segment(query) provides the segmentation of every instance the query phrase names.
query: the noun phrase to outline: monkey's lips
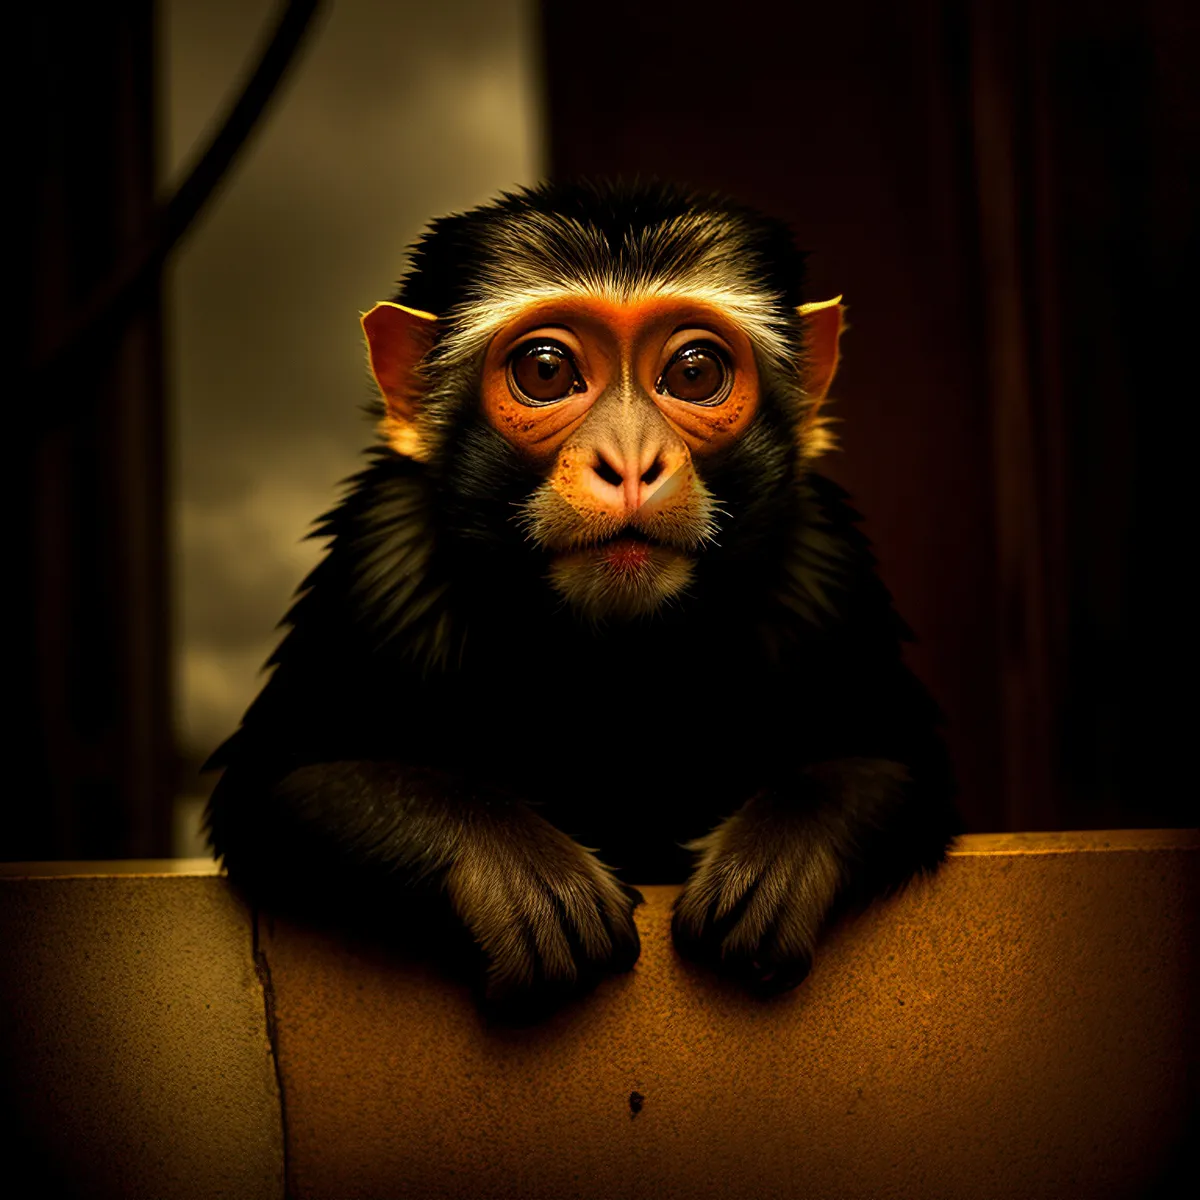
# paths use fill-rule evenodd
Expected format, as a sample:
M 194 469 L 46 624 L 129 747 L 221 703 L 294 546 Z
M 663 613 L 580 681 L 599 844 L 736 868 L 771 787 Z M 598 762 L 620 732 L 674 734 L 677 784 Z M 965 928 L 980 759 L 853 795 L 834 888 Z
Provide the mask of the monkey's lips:
M 687 557 L 679 548 L 657 540 L 634 528 L 627 528 L 581 551 L 574 552 L 571 557 L 580 558 L 612 574 L 636 577 Z
M 602 560 L 615 570 L 622 572 L 634 572 L 647 569 L 652 561 L 654 546 L 648 539 L 637 536 L 622 536 L 604 543 L 597 549 Z

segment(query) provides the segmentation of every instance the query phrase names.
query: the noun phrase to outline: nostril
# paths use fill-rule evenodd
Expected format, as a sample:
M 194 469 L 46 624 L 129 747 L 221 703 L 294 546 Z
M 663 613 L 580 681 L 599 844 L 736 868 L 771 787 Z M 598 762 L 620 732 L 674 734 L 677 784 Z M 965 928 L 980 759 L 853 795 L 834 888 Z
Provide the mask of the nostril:
M 599 452 L 596 461 L 593 466 L 593 470 L 603 481 L 611 486 L 620 486 L 623 482 L 623 478 L 620 472 L 613 467 Z
M 641 478 L 641 483 L 645 485 L 652 485 L 662 474 L 665 468 L 665 465 L 661 457 L 657 457 Z

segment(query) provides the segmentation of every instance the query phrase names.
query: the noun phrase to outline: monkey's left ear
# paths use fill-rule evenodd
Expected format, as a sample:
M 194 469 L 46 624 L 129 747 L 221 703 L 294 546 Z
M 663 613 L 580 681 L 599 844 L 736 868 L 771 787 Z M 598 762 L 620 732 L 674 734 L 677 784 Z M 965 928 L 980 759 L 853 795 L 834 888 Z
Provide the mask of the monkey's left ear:
M 844 307 L 839 296 L 830 300 L 800 305 L 797 310 L 804 326 L 805 355 L 802 367 L 802 384 L 807 402 L 805 414 L 800 428 L 801 452 L 805 458 L 812 458 L 836 445 L 827 425 L 828 419 L 819 415 L 838 366 L 840 337 L 843 330 Z
M 805 360 L 803 370 L 803 384 L 806 395 L 815 407 L 825 399 L 836 371 L 839 359 L 839 341 L 843 326 L 844 307 L 841 302 L 842 296 L 830 300 L 804 304 L 797 309 L 804 326 L 805 340 Z
M 422 396 L 417 366 L 433 344 L 436 326 L 436 316 L 391 302 L 380 302 L 360 318 L 367 343 L 370 366 L 386 408 L 382 429 L 386 442 L 401 455 L 419 459 L 424 456 L 417 429 L 417 416 Z

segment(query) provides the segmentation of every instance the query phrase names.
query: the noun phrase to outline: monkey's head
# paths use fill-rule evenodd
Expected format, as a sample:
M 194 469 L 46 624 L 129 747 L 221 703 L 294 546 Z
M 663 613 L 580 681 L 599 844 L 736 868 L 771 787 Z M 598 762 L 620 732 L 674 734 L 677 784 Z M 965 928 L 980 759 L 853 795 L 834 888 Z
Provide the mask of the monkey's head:
M 791 498 L 798 469 L 830 443 L 818 411 L 836 366 L 840 303 L 802 304 L 803 259 L 783 226 L 726 201 L 663 186 L 545 185 L 434 223 L 413 251 L 412 265 L 394 300 L 378 305 L 362 317 L 372 369 L 382 396 L 381 435 L 392 452 L 426 465 L 444 525 L 460 542 L 528 562 L 539 579 L 587 621 L 643 617 L 687 596 L 713 556 L 751 561 Z

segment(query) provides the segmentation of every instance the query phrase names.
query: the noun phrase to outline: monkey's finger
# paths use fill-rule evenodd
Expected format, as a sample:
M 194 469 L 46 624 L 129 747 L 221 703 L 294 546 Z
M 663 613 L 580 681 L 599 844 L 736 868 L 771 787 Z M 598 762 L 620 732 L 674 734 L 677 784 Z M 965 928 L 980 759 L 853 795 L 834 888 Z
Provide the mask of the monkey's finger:
M 457 911 L 488 960 L 486 990 L 489 1000 L 527 991 L 535 985 L 539 971 L 556 978 L 565 975 L 574 976 L 574 962 L 549 900 L 537 879 L 521 873 L 514 881 L 505 880 L 498 871 L 472 876 L 470 884 L 464 886 L 456 880 L 451 894 Z
M 725 929 L 732 927 L 764 868 L 763 864 L 747 856 L 717 849 L 718 842 L 713 841 L 713 847 L 707 851 L 676 906 L 683 922 L 699 936 L 705 926 L 719 921 Z
M 561 994 L 589 987 L 609 968 L 612 956 L 611 951 L 612 943 L 599 915 L 595 916 L 596 923 L 604 930 L 606 951 L 602 954 L 594 954 L 595 938 L 591 939 L 592 951 L 585 944 L 579 926 L 569 913 L 560 895 L 552 895 L 561 933 L 566 943 L 573 962 L 573 972 L 570 977 L 546 978 L 544 990 L 555 991 Z
M 720 864 L 719 871 L 722 887 L 712 898 L 704 915 L 701 937 L 721 955 L 725 955 L 730 948 L 725 944 L 732 932 L 746 923 L 748 913 L 752 914 L 750 922 L 746 927 L 746 937 L 753 941 L 755 931 L 761 933 L 765 921 L 769 919 L 777 889 L 769 888 L 763 893 L 764 883 L 769 880 L 772 868 L 771 864 L 756 863 L 727 856 L 731 861 Z M 760 912 L 762 916 L 757 918 L 753 915 Z
M 485 978 L 485 995 L 489 1001 L 499 1001 L 508 997 L 527 993 L 533 986 L 535 979 L 535 954 L 529 930 L 514 922 L 505 924 L 491 920 L 469 927 L 487 962 Z
M 584 959 L 605 959 L 610 955 L 613 947 L 611 925 L 605 918 L 605 910 L 616 894 L 615 884 L 597 863 L 594 869 L 571 880 L 557 889 L 557 897 L 562 907 L 564 922 L 577 934 Z
M 790 874 L 785 865 L 777 861 L 759 877 L 742 902 L 714 922 L 714 934 L 720 938 L 724 956 L 752 956 L 767 938 L 776 922 L 785 903 Z
M 523 904 L 522 919 L 532 938 L 536 969 L 547 982 L 570 984 L 575 982 L 578 974 L 576 959 L 564 930 L 562 899 L 539 879 L 532 879 L 524 885 L 520 899 Z
M 644 898 L 638 890 L 621 882 L 605 868 L 601 866 L 599 880 L 599 897 L 601 904 L 601 911 L 623 927 L 633 927 L 633 912 L 640 904 L 644 904 Z
M 744 910 L 751 899 L 751 893 L 759 888 L 772 867 L 772 860 L 763 861 L 757 856 L 727 854 L 714 866 L 719 882 L 719 891 L 715 898 L 712 915 L 714 920 L 719 921 L 732 915 L 735 909 Z
M 636 924 L 633 919 L 633 908 L 631 904 L 623 907 L 613 909 L 607 908 L 601 910 L 601 915 L 609 932 L 611 943 L 611 949 L 607 965 L 610 970 L 622 972 L 630 970 L 640 957 L 640 938 Z
M 617 973 L 622 973 L 632 970 L 640 957 L 641 950 L 640 937 L 635 927 L 628 938 L 616 939 L 614 943 L 614 951 L 609 963 L 609 969 Z
M 789 991 L 803 982 L 811 971 L 815 943 L 808 936 L 803 923 L 790 925 L 786 909 L 778 915 L 757 947 L 744 957 L 740 976 L 744 984 L 759 996 L 770 996 Z
M 752 989 L 759 994 L 765 996 L 778 995 L 794 989 L 802 983 L 810 973 L 813 961 L 811 953 L 777 962 L 770 960 L 754 962 L 748 981 Z
M 816 943 L 824 925 L 831 901 L 831 892 L 814 889 L 810 862 L 789 876 L 783 903 L 752 958 L 749 982 L 760 994 L 774 994 L 791 989 L 802 983 L 810 972 Z
M 694 909 L 690 911 L 677 906 L 672 915 L 672 935 L 675 946 L 682 956 L 703 965 L 715 966 L 719 960 L 721 938 L 715 935 L 710 909 L 701 911 L 698 920 Z
M 705 928 L 710 922 L 710 914 L 719 894 L 715 884 L 715 877 L 709 874 L 701 878 L 698 871 L 677 899 L 673 908 L 672 925 L 678 937 L 693 940 L 701 937 Z

